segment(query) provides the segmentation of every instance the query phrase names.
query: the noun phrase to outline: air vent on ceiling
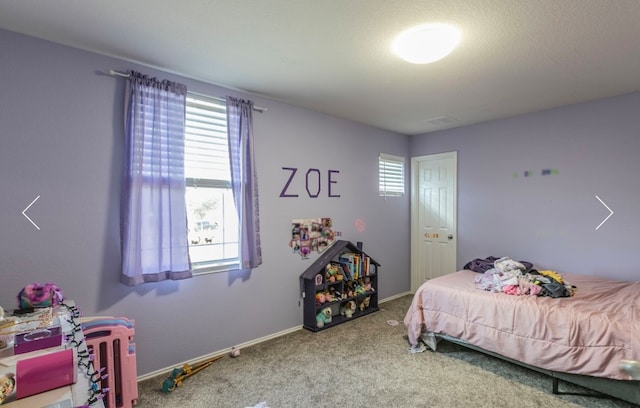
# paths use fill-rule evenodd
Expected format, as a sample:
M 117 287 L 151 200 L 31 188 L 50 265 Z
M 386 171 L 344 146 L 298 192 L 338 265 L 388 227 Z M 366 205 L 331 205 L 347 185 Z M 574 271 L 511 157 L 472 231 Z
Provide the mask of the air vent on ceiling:
M 424 122 L 434 126 L 438 126 L 449 125 L 453 124 L 459 120 L 449 116 L 438 116 L 429 119 L 425 119 Z

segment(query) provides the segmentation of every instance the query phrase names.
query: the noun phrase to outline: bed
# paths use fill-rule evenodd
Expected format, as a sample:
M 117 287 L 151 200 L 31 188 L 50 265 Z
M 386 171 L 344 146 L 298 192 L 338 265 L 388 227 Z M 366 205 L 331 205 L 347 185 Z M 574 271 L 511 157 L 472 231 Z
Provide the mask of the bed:
M 463 270 L 426 281 L 416 292 L 404 320 L 410 344 L 414 347 L 422 341 L 435 352 L 438 339 L 445 339 L 525 366 L 549 374 L 553 380 L 553 391 L 558 393 L 558 379 L 574 383 L 636 404 L 640 404 L 640 384 L 619 368 L 621 360 L 640 360 L 640 282 L 624 282 L 583 275 L 563 274 L 563 278 L 577 288 L 573 296 L 561 298 L 496 293 L 478 289 L 475 280 L 479 273 L 469 270 Z

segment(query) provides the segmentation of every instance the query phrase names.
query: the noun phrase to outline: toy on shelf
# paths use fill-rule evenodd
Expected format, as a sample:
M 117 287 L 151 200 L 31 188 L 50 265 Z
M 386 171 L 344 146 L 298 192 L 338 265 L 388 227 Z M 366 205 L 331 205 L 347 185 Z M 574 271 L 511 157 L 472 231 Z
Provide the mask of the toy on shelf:
M 355 301 L 351 300 L 350 301 L 344 302 L 341 306 L 341 313 L 339 314 L 343 315 L 347 318 L 351 318 L 355 312 L 356 310 L 356 305 Z
M 342 295 L 339 291 L 338 292 L 334 286 L 330 286 L 329 289 L 329 294 L 334 302 L 342 298 Z
M 375 291 L 375 290 L 372 286 L 371 280 L 369 276 L 366 276 L 364 279 L 364 288 L 366 292 L 370 292 Z
M 324 294 L 325 300 L 329 303 L 334 301 L 333 295 L 328 291 L 327 290 Z
M 331 323 L 332 319 L 332 312 L 330 307 L 325 307 L 317 314 L 316 319 L 317 327 L 320 328 L 324 327 L 326 323 L 327 324 Z
M 347 281 L 345 285 L 343 298 L 350 298 L 355 296 L 355 288 L 356 290 L 355 283 L 352 281 Z
M 363 311 L 368 308 L 369 308 L 370 304 L 370 296 L 367 296 L 365 297 L 359 301 L 358 308 L 361 310 L 359 311 Z
M 361 241 L 356 244 L 349 241 L 339 240 L 325 250 L 300 276 L 301 295 L 303 306 L 303 327 L 314 332 L 321 331 L 374 312 L 379 311 L 378 300 L 380 264 L 363 251 Z
M 224 356 L 218 356 L 203 361 L 197 364 L 192 366 L 188 364 L 184 364 L 182 368 L 175 368 L 172 372 L 170 376 L 163 381 L 162 386 L 162 390 L 164 393 L 168 393 L 172 391 L 177 387 L 182 386 L 183 380 L 197 373 L 210 366 L 214 362 L 222 358 Z
M 326 280 L 331 283 L 338 282 L 342 281 L 344 278 L 343 274 L 341 273 L 340 268 L 338 265 L 330 263 L 331 264 L 327 264 L 325 268 L 326 272 Z

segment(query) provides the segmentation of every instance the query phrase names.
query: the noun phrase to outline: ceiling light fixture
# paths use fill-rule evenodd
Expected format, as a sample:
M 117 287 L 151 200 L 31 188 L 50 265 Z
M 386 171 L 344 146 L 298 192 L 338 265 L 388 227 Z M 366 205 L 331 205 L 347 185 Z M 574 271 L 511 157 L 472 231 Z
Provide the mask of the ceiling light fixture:
M 392 48 L 394 52 L 403 59 L 411 63 L 418 64 L 428 64 L 439 60 L 447 56 L 457 45 L 460 41 L 461 37 L 461 32 L 454 27 L 449 25 L 437 23 L 432 23 L 419 26 L 406 30 L 397 36 L 393 43 Z

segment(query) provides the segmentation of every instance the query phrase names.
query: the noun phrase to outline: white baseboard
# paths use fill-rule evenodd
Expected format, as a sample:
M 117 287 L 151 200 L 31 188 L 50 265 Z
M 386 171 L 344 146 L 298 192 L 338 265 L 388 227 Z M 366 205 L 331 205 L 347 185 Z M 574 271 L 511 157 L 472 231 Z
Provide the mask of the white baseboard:
M 397 299 L 398 298 L 403 297 L 409 295 L 413 295 L 413 293 L 409 291 L 405 292 L 391 296 L 381 300 L 379 300 L 379 304 L 382 303 Z
M 137 381 L 139 382 L 161 375 L 170 373 L 175 367 L 181 367 L 185 364 L 193 365 L 205 360 L 223 355 L 229 354 L 231 352 L 231 348 L 221 350 L 199 357 L 195 359 L 176 364 L 170 367 L 163 368 L 137 377 Z M 240 344 L 235 346 L 236 348 L 240 349 L 260 343 L 297 331 L 302 329 L 302 326 L 297 326 L 291 328 Z
M 176 367 L 181 367 L 185 364 L 193 365 L 205 360 L 230 353 L 231 348 L 228 348 L 211 353 L 186 362 L 176 364 L 170 367 L 163 368 L 156 371 L 138 376 L 137 381 L 139 382 L 164 374 L 168 374 Z M 302 326 L 297 326 L 256 339 L 234 346 L 240 349 L 254 345 L 282 336 L 302 329 Z M 408 295 L 413 294 L 408 291 L 388 297 L 379 301 L 380 304 L 386 302 Z

